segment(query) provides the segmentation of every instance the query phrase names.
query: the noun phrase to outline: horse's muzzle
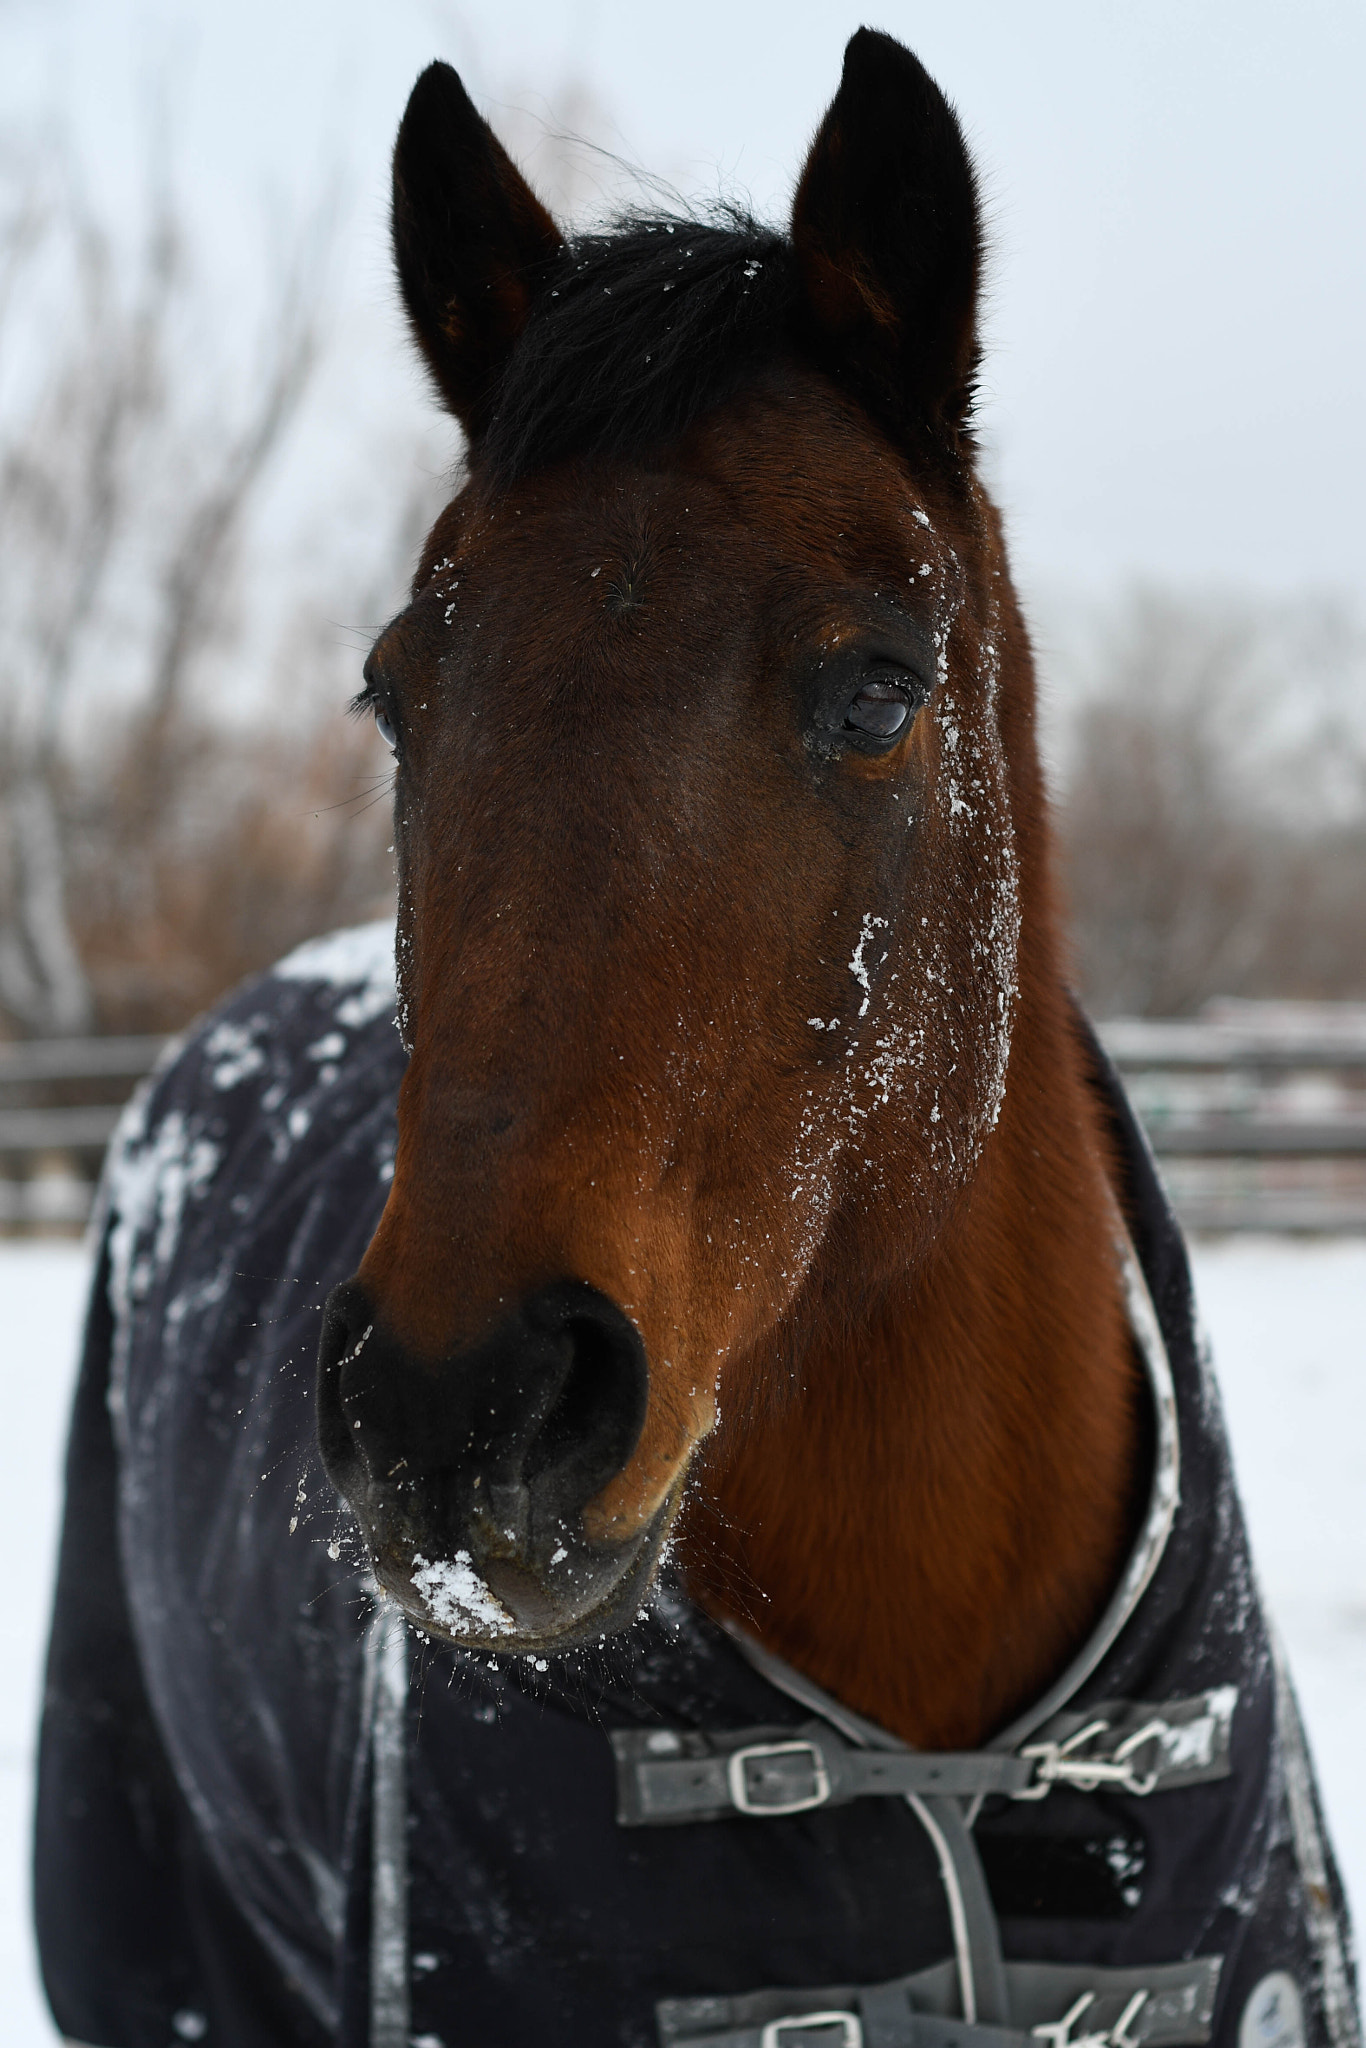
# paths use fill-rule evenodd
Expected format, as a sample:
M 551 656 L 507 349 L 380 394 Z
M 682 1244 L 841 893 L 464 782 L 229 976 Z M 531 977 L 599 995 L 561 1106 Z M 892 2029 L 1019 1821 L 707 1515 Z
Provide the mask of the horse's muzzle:
M 580 1282 L 558 1282 L 529 1294 L 479 1343 L 434 1363 L 417 1359 L 385 1329 L 382 1307 L 354 1280 L 335 1288 L 326 1305 L 319 1357 L 318 1434 L 326 1470 L 357 1516 L 381 1584 L 423 1626 L 466 1646 L 526 1650 L 594 1639 L 632 1617 L 649 1579 L 674 1503 L 623 1545 L 590 1543 L 583 1530 L 583 1509 L 628 1462 L 642 1433 L 648 1396 L 648 1368 L 639 1331 L 607 1297 Z

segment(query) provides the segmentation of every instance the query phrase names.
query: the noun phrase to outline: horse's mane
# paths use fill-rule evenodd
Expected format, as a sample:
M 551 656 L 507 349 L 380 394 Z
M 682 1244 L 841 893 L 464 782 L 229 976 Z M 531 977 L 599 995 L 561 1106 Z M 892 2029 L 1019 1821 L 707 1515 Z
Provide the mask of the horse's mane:
M 632 214 L 604 230 L 569 240 L 542 276 L 530 318 L 502 377 L 480 454 L 480 470 L 495 483 L 507 484 L 535 469 L 587 449 L 626 455 L 673 439 L 704 411 L 727 398 L 785 347 L 797 299 L 795 261 L 787 238 L 729 207 L 712 220 Z

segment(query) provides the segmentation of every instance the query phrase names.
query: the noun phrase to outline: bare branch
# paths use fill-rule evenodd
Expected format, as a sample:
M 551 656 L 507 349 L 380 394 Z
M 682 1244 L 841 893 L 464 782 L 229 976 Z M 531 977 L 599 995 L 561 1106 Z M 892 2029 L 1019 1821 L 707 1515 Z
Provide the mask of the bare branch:
M 178 706 L 188 672 L 212 628 L 212 599 L 227 555 L 247 513 L 252 495 L 271 457 L 291 426 L 319 356 L 316 298 L 305 290 L 302 268 L 287 285 L 274 324 L 273 356 L 252 418 L 224 452 L 216 472 L 183 525 L 183 535 L 166 566 L 163 579 L 164 615 L 149 685 L 149 733 L 154 741 Z

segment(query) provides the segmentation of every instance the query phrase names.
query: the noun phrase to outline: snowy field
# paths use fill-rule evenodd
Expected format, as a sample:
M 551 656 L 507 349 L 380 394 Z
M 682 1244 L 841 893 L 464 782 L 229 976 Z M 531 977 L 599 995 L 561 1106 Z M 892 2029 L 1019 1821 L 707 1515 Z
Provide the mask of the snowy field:
M 1257 1239 L 1206 1245 L 1195 1254 L 1200 1301 L 1213 1341 L 1260 1568 L 1290 1649 L 1341 1860 L 1359 1911 L 1366 1913 L 1366 1681 L 1366 1243 Z M 0 1696 L 0 1981 L 4 2048 L 53 2048 L 55 2038 L 38 1990 L 28 1925 L 28 1838 L 32 1750 L 59 1503 L 59 1469 L 86 1270 L 80 1247 L 55 1244 L 0 1244 L 0 1329 L 7 1333 L 0 1373 L 9 1454 L 6 1486 L 0 1490 L 0 1554 L 11 1559 L 12 1579 L 0 1626 L 5 1680 Z

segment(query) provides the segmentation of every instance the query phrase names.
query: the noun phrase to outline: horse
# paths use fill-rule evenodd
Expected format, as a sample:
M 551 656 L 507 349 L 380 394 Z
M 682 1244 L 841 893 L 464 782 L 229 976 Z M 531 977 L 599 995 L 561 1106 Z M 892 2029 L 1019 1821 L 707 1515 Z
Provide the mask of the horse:
M 392 237 L 415 343 L 469 450 L 464 482 L 426 540 L 408 604 L 374 644 L 358 701 L 394 757 L 398 928 L 309 945 L 200 1025 L 116 1142 L 72 1453 L 37 1802 L 39 1924 L 49 1995 L 67 2036 L 108 2048 L 150 2041 L 704 2043 L 717 2048 L 975 2048 L 1201 2042 L 1347 2048 L 1356 2021 L 1342 1903 L 1289 1695 L 1259 1607 L 1177 1234 L 1124 1103 L 1070 994 L 1026 629 L 973 437 L 983 236 L 977 181 L 954 112 L 916 58 L 887 36 L 860 30 L 801 173 L 785 234 L 743 215 L 636 215 L 566 238 L 444 64 L 417 80 L 395 144 Z

